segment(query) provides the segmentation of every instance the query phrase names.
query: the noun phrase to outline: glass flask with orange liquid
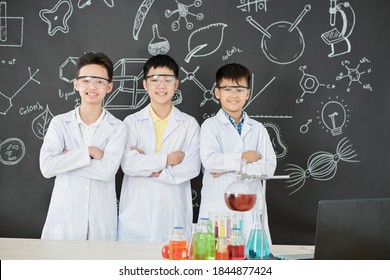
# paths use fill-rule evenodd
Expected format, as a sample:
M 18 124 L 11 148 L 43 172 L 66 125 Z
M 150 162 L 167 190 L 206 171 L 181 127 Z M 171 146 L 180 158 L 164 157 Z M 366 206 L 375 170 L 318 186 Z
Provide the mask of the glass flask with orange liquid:
M 229 209 L 236 211 L 247 211 L 252 209 L 256 202 L 257 195 L 256 194 L 256 187 L 251 183 L 245 179 L 246 173 L 246 160 L 242 159 L 237 160 L 237 165 L 235 179 L 230 185 L 226 188 L 224 196 L 225 202 Z
M 172 260 L 186 260 L 187 258 L 187 243 L 185 238 L 184 231 L 183 227 L 174 227 L 173 234 L 172 238 L 169 243 L 169 259 Z
M 229 260 L 228 242 L 226 237 L 219 237 L 217 240 L 217 242 L 215 254 L 215 260 Z

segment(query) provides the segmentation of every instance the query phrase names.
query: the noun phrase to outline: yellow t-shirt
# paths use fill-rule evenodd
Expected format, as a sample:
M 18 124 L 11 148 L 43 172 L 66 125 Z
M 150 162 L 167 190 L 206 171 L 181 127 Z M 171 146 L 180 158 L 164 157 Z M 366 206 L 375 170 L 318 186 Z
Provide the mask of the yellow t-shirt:
M 153 106 L 149 106 L 150 111 L 153 122 L 155 129 L 156 135 L 156 139 L 155 152 L 159 152 L 161 148 L 163 138 L 168 122 L 170 116 L 172 112 L 172 108 L 168 116 L 164 119 L 162 119 L 159 117 L 157 115 L 154 111 L 152 107 Z

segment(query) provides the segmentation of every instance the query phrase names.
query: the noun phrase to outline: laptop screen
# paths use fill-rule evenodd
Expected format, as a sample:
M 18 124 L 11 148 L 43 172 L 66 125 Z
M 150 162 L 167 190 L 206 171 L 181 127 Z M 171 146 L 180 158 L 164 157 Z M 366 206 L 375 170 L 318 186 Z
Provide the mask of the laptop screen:
M 335 200 L 323 200 L 319 202 L 318 209 L 316 230 L 314 259 L 347 259 L 351 260 L 362 259 L 390 259 L 390 198 L 375 198 L 373 199 L 357 199 Z

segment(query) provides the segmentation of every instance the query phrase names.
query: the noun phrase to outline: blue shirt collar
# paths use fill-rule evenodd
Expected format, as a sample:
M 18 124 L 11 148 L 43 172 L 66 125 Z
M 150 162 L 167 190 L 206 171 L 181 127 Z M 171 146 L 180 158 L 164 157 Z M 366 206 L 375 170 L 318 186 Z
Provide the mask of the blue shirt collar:
M 223 110 L 224 113 L 227 118 L 228 118 L 232 125 L 233 125 L 240 135 L 241 135 L 242 128 L 244 121 L 246 113 L 243 110 L 242 115 L 238 123 L 236 123 L 232 117 L 227 113 Z

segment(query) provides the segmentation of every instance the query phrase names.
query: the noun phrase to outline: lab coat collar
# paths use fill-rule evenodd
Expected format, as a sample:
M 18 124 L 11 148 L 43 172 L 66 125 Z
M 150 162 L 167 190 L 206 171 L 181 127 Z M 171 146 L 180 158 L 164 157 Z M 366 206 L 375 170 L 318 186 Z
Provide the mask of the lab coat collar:
M 95 133 L 93 140 L 93 146 L 99 147 L 103 146 L 103 144 L 112 132 L 114 130 L 114 126 L 118 121 L 112 114 L 106 111 L 102 120 L 100 124 Z M 81 147 L 85 145 L 79 126 L 79 124 L 77 119 L 75 110 L 71 111 L 63 115 L 63 120 L 65 121 L 68 131 L 72 131 L 75 136 L 77 144 Z
M 244 120 L 243 127 L 242 125 L 241 137 L 243 137 L 251 130 L 254 123 L 254 120 L 252 119 L 245 113 L 246 114 Z M 221 109 L 220 109 L 217 114 L 216 116 L 219 121 L 225 125 L 230 125 L 232 129 L 236 130 L 235 129 L 230 122 L 230 121 L 226 116 L 223 110 Z M 239 135 L 238 132 L 237 135 Z
M 83 125 L 88 126 L 82 119 L 80 115 L 80 106 L 79 106 L 75 108 L 76 118 L 78 122 L 78 123 Z M 102 111 L 100 115 L 96 121 L 93 123 L 89 125 L 93 126 L 98 126 L 101 122 L 105 114 L 106 114 L 106 110 L 103 108 L 102 107 Z

